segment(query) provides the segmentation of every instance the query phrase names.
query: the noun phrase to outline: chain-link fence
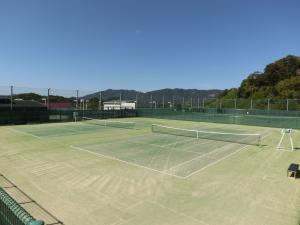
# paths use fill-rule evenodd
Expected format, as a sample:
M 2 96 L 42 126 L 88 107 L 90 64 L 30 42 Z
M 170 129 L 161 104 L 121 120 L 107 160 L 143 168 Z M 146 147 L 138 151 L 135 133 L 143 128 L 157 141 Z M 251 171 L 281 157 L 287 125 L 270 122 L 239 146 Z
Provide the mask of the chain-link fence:
M 20 107 L 23 104 L 31 105 L 37 107 L 45 107 L 48 109 L 65 109 L 88 110 L 101 110 L 103 107 L 103 103 L 109 101 L 129 101 L 135 103 L 135 108 L 170 108 L 179 110 L 207 108 L 228 109 L 249 109 L 272 110 L 296 111 L 300 110 L 300 99 L 222 99 L 191 95 L 193 96 L 187 96 L 183 93 L 175 95 L 168 94 L 164 95 L 159 92 L 149 92 L 145 93 L 132 91 L 123 91 L 107 90 L 102 92 L 98 90 L 90 91 L 74 90 L 70 90 L 50 88 L 33 88 L 14 86 L 0 86 L 0 107 L 3 109 L 6 102 L 6 108 L 12 109 Z

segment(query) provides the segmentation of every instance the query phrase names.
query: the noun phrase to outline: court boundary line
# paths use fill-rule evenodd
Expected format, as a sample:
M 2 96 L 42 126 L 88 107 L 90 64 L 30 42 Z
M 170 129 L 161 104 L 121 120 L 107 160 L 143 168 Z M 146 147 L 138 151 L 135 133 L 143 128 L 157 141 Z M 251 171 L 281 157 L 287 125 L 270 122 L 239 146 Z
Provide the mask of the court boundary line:
M 105 155 L 100 153 L 94 152 L 90 150 L 80 147 L 72 145 L 70 145 L 70 148 L 74 149 L 78 151 L 87 152 L 91 154 L 96 155 L 96 156 L 108 159 L 121 162 L 132 166 L 138 167 L 149 170 L 153 172 L 156 172 L 165 175 L 171 176 L 182 179 L 185 179 L 185 177 L 176 175 L 174 174 L 167 173 L 163 171 L 158 170 L 148 167 L 144 166 L 134 163 L 123 160 L 118 158 Z
M 31 136 L 39 139 L 43 139 L 44 138 L 39 136 L 23 131 L 12 128 L 7 128 L 10 130 L 16 133 L 20 133 L 24 135 Z
M 193 172 L 183 177 L 186 179 L 192 176 L 197 173 L 202 171 L 226 159 L 235 154 L 240 152 L 246 148 L 251 146 L 252 145 L 247 145 L 245 146 L 244 146 L 237 150 L 213 162 L 204 167 L 200 168 L 200 169 Z M 269 133 L 267 134 L 260 139 L 262 140 L 268 136 L 272 134 Z
M 195 171 L 191 173 L 186 176 L 183 177 L 186 178 L 186 179 L 194 175 L 195 174 L 200 172 L 208 168 L 209 167 L 214 165 L 222 161 L 239 152 L 243 150 L 248 147 L 250 147 L 250 145 L 245 145 L 247 146 L 244 146 L 229 154 L 211 163 L 203 167 L 198 170 Z
M 195 158 L 188 160 L 184 162 L 178 164 L 172 167 L 167 169 L 166 171 L 171 170 L 175 168 L 177 168 L 181 166 L 189 163 L 195 160 L 200 159 L 217 151 L 220 151 L 221 150 L 222 153 L 222 150 L 221 149 L 223 149 L 230 146 L 234 145 L 236 143 L 231 143 L 233 144 L 230 144 L 223 146 L 219 148 L 217 148 L 212 151 L 202 154 L 201 154 Z M 247 144 L 246 146 L 248 146 Z

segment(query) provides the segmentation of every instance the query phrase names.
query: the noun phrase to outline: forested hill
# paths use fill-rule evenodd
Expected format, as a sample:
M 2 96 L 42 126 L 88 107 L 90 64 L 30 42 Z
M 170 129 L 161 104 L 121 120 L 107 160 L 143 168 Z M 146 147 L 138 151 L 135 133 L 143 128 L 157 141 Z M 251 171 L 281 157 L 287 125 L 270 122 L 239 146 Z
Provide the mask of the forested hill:
M 255 72 L 249 75 L 247 79 L 243 80 L 239 88 L 226 89 L 221 95 L 220 97 L 224 99 L 229 98 L 231 99 L 236 98 L 246 98 L 261 99 L 265 98 L 282 99 L 300 99 L 300 57 L 290 55 L 286 57 L 267 65 L 264 70 L 264 72 Z

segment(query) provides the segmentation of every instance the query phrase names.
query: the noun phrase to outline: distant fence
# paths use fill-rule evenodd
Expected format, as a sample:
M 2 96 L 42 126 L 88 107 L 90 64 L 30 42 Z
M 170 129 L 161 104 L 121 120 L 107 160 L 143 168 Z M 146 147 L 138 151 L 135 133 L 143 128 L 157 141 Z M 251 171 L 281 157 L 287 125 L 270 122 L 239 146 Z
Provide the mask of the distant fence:
M 138 116 L 154 118 L 170 119 L 181 120 L 196 121 L 203 122 L 210 122 L 232 124 L 246 125 L 261 126 L 269 127 L 288 128 L 300 129 L 300 112 L 284 112 L 279 110 L 277 111 L 253 110 L 236 110 L 214 109 L 185 110 L 180 110 L 156 109 L 138 109 Z
M 116 118 L 133 117 L 137 116 L 137 111 L 129 109 L 115 110 L 50 110 L 42 111 L 27 109 L 28 110 L 16 111 L 15 110 L 9 111 L 0 111 L 0 125 L 13 124 L 17 124 L 40 123 L 63 122 L 69 122 L 74 121 L 74 112 L 76 112 L 78 117 L 84 116 L 102 119 Z
M 8 107 L 12 109 L 16 107 L 13 101 L 20 99 L 27 100 L 34 100 L 40 103 L 49 109 L 54 109 L 99 110 L 103 109 L 103 101 L 118 100 L 130 100 L 135 102 L 137 108 L 161 108 L 184 109 L 216 108 L 221 109 L 247 109 L 272 110 L 295 111 L 300 111 L 300 99 L 275 99 L 271 98 L 259 99 L 221 99 L 214 97 L 208 97 L 198 96 L 195 94 L 188 97 L 184 95 L 184 93 L 171 96 L 167 95 L 153 94 L 149 92 L 146 94 L 137 94 L 134 96 L 125 91 L 116 92 L 112 90 L 105 93 L 99 90 L 90 90 L 86 91 L 78 90 L 72 90 L 52 88 L 41 88 L 21 87 L 11 85 L 13 86 L 0 86 L 0 97 L 7 97 L 8 101 Z

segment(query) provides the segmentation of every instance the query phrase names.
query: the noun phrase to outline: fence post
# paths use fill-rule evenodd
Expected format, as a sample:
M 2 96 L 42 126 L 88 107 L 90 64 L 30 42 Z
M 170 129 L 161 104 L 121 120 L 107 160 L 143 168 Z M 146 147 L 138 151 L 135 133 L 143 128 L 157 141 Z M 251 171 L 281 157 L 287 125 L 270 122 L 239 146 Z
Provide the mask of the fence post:
M 287 101 L 286 110 L 289 111 L 289 99 L 287 99 Z
M 267 105 L 268 108 L 268 112 L 270 109 L 270 99 L 268 99 L 268 107 Z
M 191 110 L 193 106 L 193 98 L 191 96 Z
M 205 98 L 203 98 L 202 101 L 202 108 L 204 108 L 205 102 Z
M 200 101 L 199 96 L 197 100 L 198 106 L 198 110 L 200 107 Z
M 175 107 L 175 99 L 173 95 L 172 99 L 173 97 L 172 101 L 173 99 L 173 110 Z
M 253 108 L 253 99 L 251 97 L 251 99 L 250 105 L 251 103 L 250 107 L 252 111 Z
M 13 109 L 13 85 L 11 85 L 10 90 L 11 88 L 10 93 L 10 108 L 12 112 Z
M 136 104 L 135 105 L 137 109 L 138 107 L 138 94 L 136 94 Z
M 80 91 L 76 90 L 76 110 L 78 110 L 78 104 L 79 96 L 79 92 Z
M 48 111 L 50 107 L 50 90 L 52 89 L 48 88 L 47 93 L 47 107 Z
M 101 111 L 102 97 L 101 91 L 99 91 L 99 110 Z
M 237 109 L 237 99 L 234 99 L 235 109 Z
M 164 110 L 165 103 L 164 94 L 162 97 L 162 101 L 164 102 L 162 102 L 163 108 Z

